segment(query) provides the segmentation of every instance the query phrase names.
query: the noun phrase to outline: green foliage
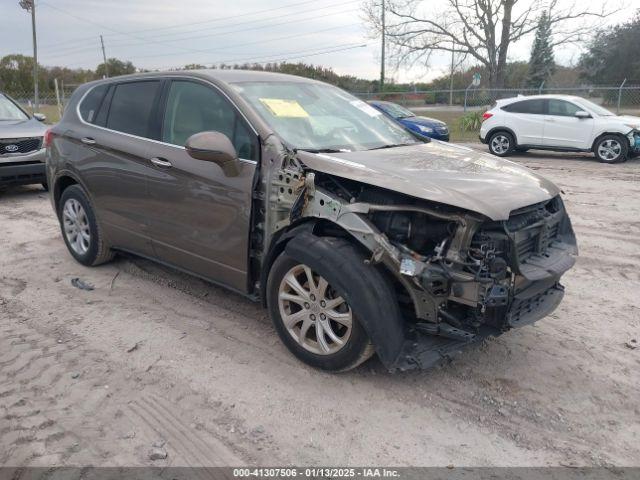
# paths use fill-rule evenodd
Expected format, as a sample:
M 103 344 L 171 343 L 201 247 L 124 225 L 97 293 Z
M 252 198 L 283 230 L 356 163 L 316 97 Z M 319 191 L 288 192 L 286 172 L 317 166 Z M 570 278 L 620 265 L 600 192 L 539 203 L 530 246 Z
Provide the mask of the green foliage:
M 4 56 L 0 61 L 0 88 L 7 90 L 28 89 L 33 89 L 33 65 L 34 67 L 33 57 L 16 54 Z M 39 82 L 44 81 L 44 76 L 41 72 L 39 75 Z
M 33 57 L 16 54 L 11 54 L 0 58 L 0 90 L 5 91 L 10 94 L 23 94 L 33 91 Z M 38 80 L 40 91 L 45 94 L 54 92 L 54 80 L 58 79 L 59 85 L 76 85 L 102 77 L 103 67 L 97 72 L 84 69 L 72 69 L 57 66 L 47 67 L 38 64 Z M 120 74 L 135 72 L 135 67 L 129 62 L 125 62 L 115 59 L 109 59 L 109 74 L 113 76 Z
M 362 79 L 349 75 L 340 75 L 336 73 L 330 68 L 302 63 L 284 63 L 250 64 L 251 63 L 228 65 L 222 64 L 217 67 L 223 69 L 238 69 L 264 71 L 289 74 L 310 78 L 326 82 L 337 86 L 344 89 L 356 92 L 378 92 L 378 82 L 369 80 Z M 388 89 L 393 90 L 394 85 L 390 85 Z
M 472 132 L 479 131 L 483 120 L 482 114 L 485 112 L 477 111 L 465 113 L 458 121 L 459 125 L 461 131 L 466 132 Z
M 539 87 L 543 82 L 547 82 L 551 77 L 555 71 L 555 62 L 554 58 L 551 34 L 551 25 L 549 16 L 546 11 L 543 11 L 539 19 L 531 54 L 527 79 L 527 85 L 534 88 Z
M 206 69 L 207 67 L 201 64 L 193 63 L 192 64 L 188 64 L 184 66 L 184 70 L 193 70 Z
M 115 58 L 107 58 L 108 74 L 110 77 L 123 75 L 135 73 L 136 69 L 132 62 L 128 61 L 125 62 Z M 104 63 L 100 63 L 96 69 L 96 78 L 102 78 L 107 76 L 107 70 Z
M 596 84 L 619 84 L 626 78 L 627 84 L 636 85 L 640 84 L 640 60 L 638 54 L 638 47 L 640 43 L 640 12 L 638 12 L 633 20 L 605 31 L 598 32 L 588 47 L 587 52 L 582 55 L 579 62 L 579 66 L 582 78 Z

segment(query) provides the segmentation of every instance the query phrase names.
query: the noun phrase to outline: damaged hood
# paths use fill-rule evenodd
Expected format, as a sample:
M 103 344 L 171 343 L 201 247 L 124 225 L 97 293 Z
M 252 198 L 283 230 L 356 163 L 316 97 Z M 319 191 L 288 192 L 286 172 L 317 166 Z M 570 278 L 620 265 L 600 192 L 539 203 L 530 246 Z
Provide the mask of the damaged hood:
M 450 205 L 482 214 L 493 220 L 503 220 L 508 218 L 511 211 L 529 205 L 547 200 L 557 195 L 560 191 L 553 183 L 529 169 L 505 160 L 461 146 L 435 141 L 429 143 L 385 149 L 325 154 L 317 154 L 298 150 L 298 157 L 308 167 L 314 170 L 384 188 L 422 199 Z

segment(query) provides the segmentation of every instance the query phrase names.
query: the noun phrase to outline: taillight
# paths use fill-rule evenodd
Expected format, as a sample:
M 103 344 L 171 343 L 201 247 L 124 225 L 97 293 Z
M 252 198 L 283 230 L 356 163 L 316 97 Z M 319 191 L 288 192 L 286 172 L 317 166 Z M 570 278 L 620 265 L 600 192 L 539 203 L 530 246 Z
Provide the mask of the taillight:
M 482 116 L 483 120 L 483 121 L 488 119 L 492 117 L 493 115 L 492 113 L 488 112 L 484 112 Z
M 49 129 L 45 132 L 43 139 L 43 145 L 45 149 L 51 145 L 52 138 L 53 136 L 52 131 L 53 130 Z

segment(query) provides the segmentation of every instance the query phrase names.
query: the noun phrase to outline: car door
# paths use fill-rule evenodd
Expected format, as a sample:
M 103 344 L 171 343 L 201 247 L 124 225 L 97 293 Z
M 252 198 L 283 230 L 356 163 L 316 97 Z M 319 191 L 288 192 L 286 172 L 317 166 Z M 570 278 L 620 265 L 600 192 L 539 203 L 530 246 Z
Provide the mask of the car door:
M 519 145 L 542 145 L 544 126 L 544 99 L 528 99 L 509 104 L 502 107 L 502 109 L 505 113 L 504 118 L 504 125 L 512 130 L 516 136 L 516 140 Z
M 185 79 L 172 79 L 166 88 L 166 100 L 162 117 L 161 142 L 152 146 L 149 155 L 156 162 L 148 180 L 149 195 L 153 206 L 147 219 L 156 257 L 161 260 L 243 292 L 247 292 L 247 278 L 252 189 L 259 148 L 258 135 L 230 101 L 217 87 L 197 80 Z M 240 175 L 228 177 L 217 164 L 194 159 L 187 154 L 183 144 L 192 135 L 204 131 L 216 131 L 224 133 L 231 139 L 240 158 Z
M 545 118 L 545 128 L 544 132 L 543 145 L 547 146 L 574 149 L 586 149 L 590 147 L 590 143 L 594 126 L 594 118 L 579 118 L 575 116 L 576 112 L 581 111 L 585 109 L 571 102 L 559 99 L 548 99 L 547 108 Z
M 78 106 L 83 123 L 75 134 L 84 150 L 75 163 L 95 205 L 97 214 L 108 238 L 113 246 L 149 256 L 153 254 L 151 242 L 147 232 L 146 218 L 149 201 L 146 184 L 146 178 L 151 169 L 148 151 L 153 142 L 153 120 L 161 89 L 161 81 L 156 79 L 119 82 L 109 85 L 98 108 L 91 90 Z

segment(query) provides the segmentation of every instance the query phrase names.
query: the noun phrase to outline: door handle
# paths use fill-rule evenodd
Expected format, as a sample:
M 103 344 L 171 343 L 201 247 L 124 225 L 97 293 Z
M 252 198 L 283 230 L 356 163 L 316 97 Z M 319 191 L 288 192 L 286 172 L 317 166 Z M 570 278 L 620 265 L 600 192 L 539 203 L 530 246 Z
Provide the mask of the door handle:
M 96 140 L 90 137 L 83 137 L 82 139 L 81 137 L 81 142 L 88 145 L 94 145 L 96 144 Z
M 548 118 L 547 121 L 547 122 L 551 123 L 555 123 L 556 121 L 556 120 L 552 118 Z
M 167 168 L 172 167 L 172 163 L 171 162 L 161 158 L 155 157 L 150 159 L 151 163 L 159 167 Z

